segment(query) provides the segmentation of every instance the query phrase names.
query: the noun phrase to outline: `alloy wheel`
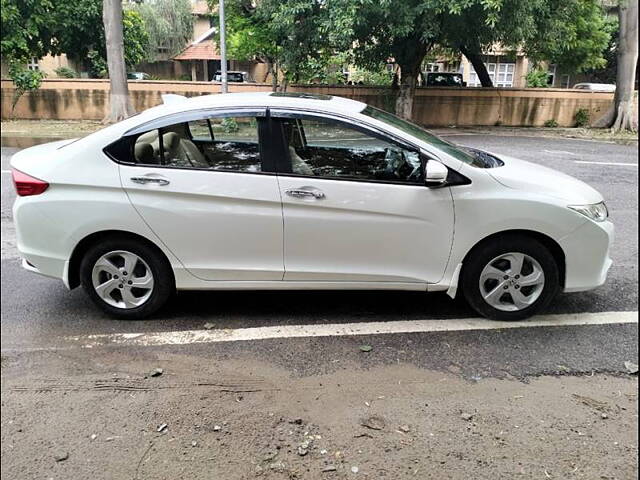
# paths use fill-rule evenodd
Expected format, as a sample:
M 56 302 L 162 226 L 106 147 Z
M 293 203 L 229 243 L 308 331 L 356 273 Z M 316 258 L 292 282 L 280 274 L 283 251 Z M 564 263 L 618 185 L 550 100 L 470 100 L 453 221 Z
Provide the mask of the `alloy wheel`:
M 107 252 L 97 260 L 92 270 L 92 283 L 96 293 L 106 303 L 114 307 L 122 309 L 130 309 L 138 307 L 145 303 L 153 293 L 154 283 L 153 273 L 146 262 L 136 254 L 122 250 Z
M 479 280 L 480 291 L 485 302 L 495 309 L 503 311 L 520 311 L 534 304 L 543 292 L 545 284 L 544 272 L 539 262 L 532 257 L 523 253 L 511 252 L 499 256 L 490 261 L 482 270 Z

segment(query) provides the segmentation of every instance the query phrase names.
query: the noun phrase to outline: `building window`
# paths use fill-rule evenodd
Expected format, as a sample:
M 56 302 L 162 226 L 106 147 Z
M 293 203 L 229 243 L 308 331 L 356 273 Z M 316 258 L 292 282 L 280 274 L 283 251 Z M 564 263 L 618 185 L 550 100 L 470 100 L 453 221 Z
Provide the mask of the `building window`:
M 40 70 L 39 64 L 38 63 L 38 59 L 34 57 L 32 57 L 30 61 L 30 62 L 27 63 L 27 67 L 29 70 L 36 71 Z
M 548 69 L 548 73 L 547 84 L 551 87 L 555 86 L 555 82 L 557 69 L 557 65 L 553 64 L 555 65 L 549 65 Z
M 499 57 L 492 57 L 495 62 L 485 63 L 489 76 L 494 86 L 499 87 L 513 87 L 515 68 L 515 63 L 501 63 Z M 478 87 L 482 85 L 479 78 L 472 65 L 470 63 L 470 73 L 468 85 Z
M 498 87 L 512 87 L 514 78 L 515 67 L 515 63 L 502 63 L 497 65 L 498 69 L 497 74 L 497 78 L 494 84 Z

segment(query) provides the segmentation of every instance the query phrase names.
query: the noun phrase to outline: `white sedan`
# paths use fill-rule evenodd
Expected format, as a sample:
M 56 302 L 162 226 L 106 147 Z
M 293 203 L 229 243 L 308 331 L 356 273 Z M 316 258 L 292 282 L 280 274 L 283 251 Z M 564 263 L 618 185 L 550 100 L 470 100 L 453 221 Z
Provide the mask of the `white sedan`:
M 123 318 L 142 318 L 159 310 L 175 290 L 357 289 L 445 291 L 453 298 L 459 289 L 477 312 L 491 319 L 520 320 L 543 310 L 558 293 L 590 290 L 604 283 L 611 263 L 609 252 L 614 230 L 602 197 L 595 189 L 567 175 L 513 158 L 455 146 L 404 120 L 356 101 L 336 97 L 299 94 L 261 93 L 202 96 L 189 99 L 173 96 L 160 105 L 78 140 L 56 142 L 25 149 L 12 158 L 13 177 L 18 196 L 13 209 L 19 250 L 25 269 L 62 280 L 69 289 L 82 285 L 92 300 L 109 314 Z

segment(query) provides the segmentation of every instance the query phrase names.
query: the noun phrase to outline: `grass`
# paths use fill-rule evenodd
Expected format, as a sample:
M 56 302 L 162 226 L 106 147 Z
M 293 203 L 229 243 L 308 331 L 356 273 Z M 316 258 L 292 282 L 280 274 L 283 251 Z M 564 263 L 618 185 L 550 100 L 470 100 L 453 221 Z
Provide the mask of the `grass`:
M 8 137 L 57 138 L 70 138 L 87 135 L 104 127 L 102 123 L 95 121 L 50 120 L 3 120 L 0 125 L 2 137 Z
M 553 138 L 569 138 L 599 141 L 617 143 L 627 145 L 635 145 L 638 141 L 638 132 L 633 132 L 625 131 L 612 133 L 609 129 L 551 127 L 501 127 L 454 127 L 446 129 L 442 128 L 433 129 L 434 133 L 444 135 L 453 131 L 458 131 L 462 133 L 472 133 L 492 135 L 507 136 L 546 137 Z

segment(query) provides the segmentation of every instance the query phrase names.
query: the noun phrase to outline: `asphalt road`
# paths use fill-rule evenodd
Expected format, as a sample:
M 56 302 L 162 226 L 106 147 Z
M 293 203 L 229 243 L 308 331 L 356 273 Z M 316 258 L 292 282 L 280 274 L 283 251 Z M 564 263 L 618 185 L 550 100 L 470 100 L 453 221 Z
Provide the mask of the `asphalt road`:
M 174 332 L 201 328 L 205 322 L 215 323 L 216 328 L 234 328 L 331 323 L 349 323 L 441 318 L 454 319 L 476 316 L 462 300 L 450 300 L 446 295 L 392 292 L 188 292 L 179 294 L 157 318 L 145 321 L 129 322 L 111 320 L 96 310 L 79 288 L 69 293 L 59 281 L 38 277 L 22 270 L 12 250 L 11 206 L 14 195 L 7 169 L 9 159 L 18 149 L 2 148 L 2 202 L 1 209 L 3 240 L 1 285 L 2 289 L 2 350 L 16 353 L 51 346 L 59 336 L 146 332 Z M 185 349 L 202 356 L 220 359 L 240 353 L 276 363 L 300 375 L 336 369 L 336 358 L 361 362 L 356 346 L 366 343 L 376 346 L 366 364 L 389 364 L 405 361 L 427 368 L 446 369 L 453 365 L 469 377 L 513 375 L 519 377 L 549 373 L 624 372 L 624 360 L 637 361 L 637 324 L 616 325 L 528 328 L 507 330 L 373 335 L 369 337 L 332 337 L 272 340 L 179 346 L 152 347 L 167 351 Z M 455 134 L 447 138 L 454 142 L 524 159 L 560 170 L 587 182 L 604 194 L 617 230 L 617 236 L 612 256 L 614 261 L 607 284 L 592 292 L 561 295 L 547 312 L 579 314 L 593 312 L 638 311 L 638 220 L 638 153 L 636 147 L 581 140 Z

